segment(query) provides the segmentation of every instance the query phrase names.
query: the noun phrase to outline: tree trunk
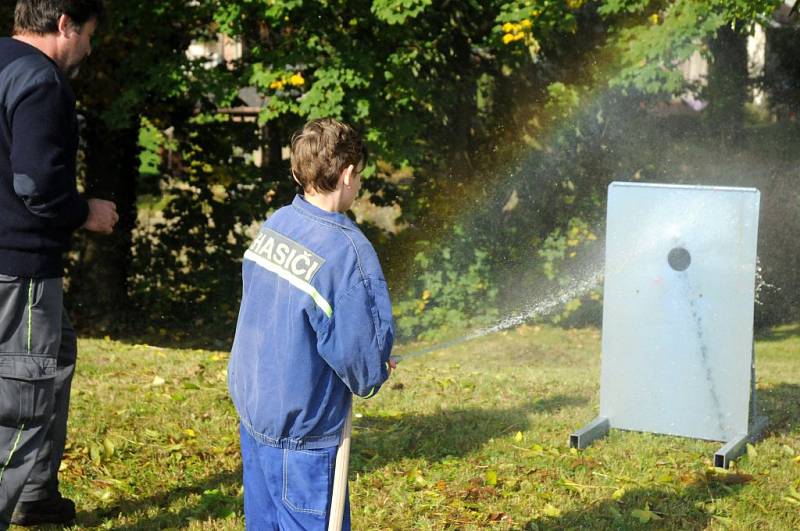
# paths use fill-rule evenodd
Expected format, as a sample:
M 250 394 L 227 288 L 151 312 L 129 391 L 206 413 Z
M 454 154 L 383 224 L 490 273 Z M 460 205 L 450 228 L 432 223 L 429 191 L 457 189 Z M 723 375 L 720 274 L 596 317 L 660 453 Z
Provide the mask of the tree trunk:
M 744 106 L 747 101 L 749 84 L 748 69 L 747 34 L 738 28 L 723 26 L 709 43 L 711 54 L 708 77 L 709 121 L 712 136 L 719 138 L 724 145 L 731 146 L 738 145 L 742 138 L 744 122 Z
M 84 135 L 86 160 L 85 197 L 107 199 L 115 202 L 120 219 L 112 235 L 100 235 L 84 231 L 76 264 L 70 280 L 69 300 L 77 326 L 85 329 L 104 331 L 121 322 L 125 311 L 129 309 L 127 280 L 131 262 L 132 231 L 136 223 L 136 184 L 139 163 L 138 130 L 134 128 L 110 130 L 99 117 L 89 116 Z

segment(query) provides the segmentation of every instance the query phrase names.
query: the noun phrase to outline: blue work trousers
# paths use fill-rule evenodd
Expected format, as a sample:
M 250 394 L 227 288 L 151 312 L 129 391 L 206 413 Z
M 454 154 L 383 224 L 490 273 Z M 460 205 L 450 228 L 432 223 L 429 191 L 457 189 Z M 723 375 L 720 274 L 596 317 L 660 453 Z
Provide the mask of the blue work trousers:
M 262 444 L 251 436 L 244 427 L 240 427 L 243 472 L 245 525 L 248 531 L 326 531 L 331 510 L 331 500 L 337 447 L 311 450 L 293 450 L 276 448 Z M 349 492 L 346 496 L 342 531 L 350 531 Z

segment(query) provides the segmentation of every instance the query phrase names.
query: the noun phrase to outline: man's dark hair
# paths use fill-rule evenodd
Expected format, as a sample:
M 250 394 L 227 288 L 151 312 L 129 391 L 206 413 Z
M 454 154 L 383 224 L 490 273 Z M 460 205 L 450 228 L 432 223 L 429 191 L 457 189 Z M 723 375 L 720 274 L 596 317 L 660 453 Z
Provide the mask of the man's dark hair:
M 102 20 L 105 12 L 102 0 L 16 0 L 14 34 L 37 34 L 41 35 L 58 32 L 58 21 L 61 15 L 67 15 L 77 26 L 81 26 L 92 19 Z

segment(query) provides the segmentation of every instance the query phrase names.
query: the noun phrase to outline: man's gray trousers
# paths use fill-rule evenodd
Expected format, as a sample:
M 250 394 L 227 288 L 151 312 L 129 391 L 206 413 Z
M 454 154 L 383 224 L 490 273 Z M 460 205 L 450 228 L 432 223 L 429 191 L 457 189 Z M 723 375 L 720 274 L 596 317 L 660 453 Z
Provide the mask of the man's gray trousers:
M 0 274 L 0 530 L 8 527 L 14 507 L 18 501 L 36 501 L 50 498 L 58 493 L 58 472 L 65 445 L 71 381 L 74 372 L 77 349 L 75 334 L 63 308 L 63 294 L 62 279 L 31 279 Z

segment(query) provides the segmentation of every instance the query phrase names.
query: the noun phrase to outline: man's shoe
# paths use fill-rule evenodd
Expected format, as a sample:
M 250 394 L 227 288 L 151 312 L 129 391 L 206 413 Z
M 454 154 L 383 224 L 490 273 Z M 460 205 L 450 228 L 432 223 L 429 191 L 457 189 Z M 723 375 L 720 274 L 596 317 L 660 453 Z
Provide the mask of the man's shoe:
M 48 499 L 29 502 L 19 502 L 14 510 L 11 521 L 12 524 L 20 526 L 33 526 L 43 524 L 68 524 L 73 522 L 76 514 L 75 510 L 75 506 L 72 500 L 62 497 L 60 493 L 55 496 Z

